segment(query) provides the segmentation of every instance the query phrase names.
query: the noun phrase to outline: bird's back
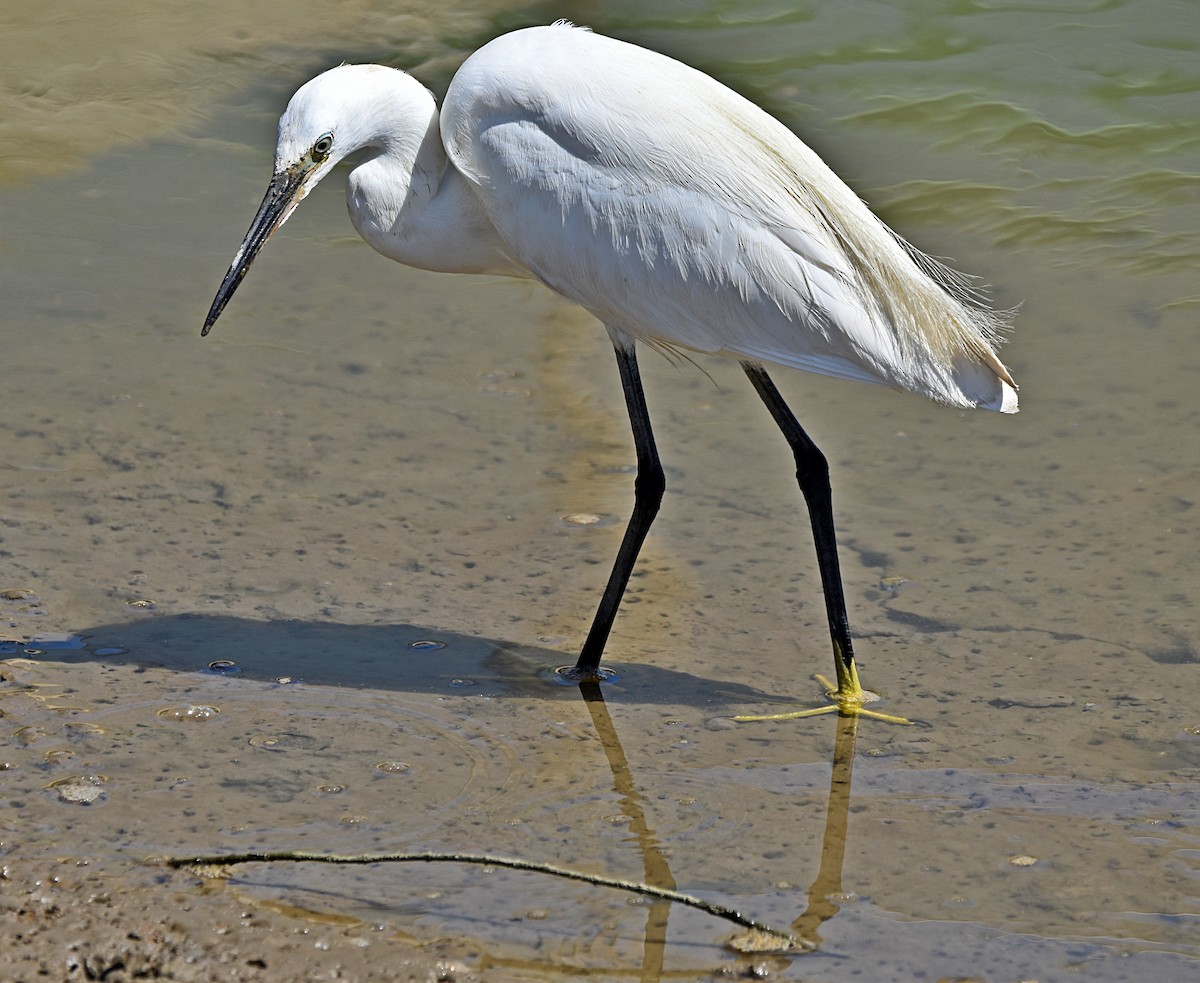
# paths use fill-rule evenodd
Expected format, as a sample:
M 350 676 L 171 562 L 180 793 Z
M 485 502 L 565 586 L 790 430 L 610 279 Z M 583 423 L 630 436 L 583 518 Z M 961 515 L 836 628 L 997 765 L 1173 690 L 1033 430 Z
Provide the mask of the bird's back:
M 999 318 L 961 298 L 932 266 L 932 276 L 820 159 L 779 122 L 707 75 L 646 49 L 561 24 L 505 34 L 471 56 L 455 76 L 442 109 L 441 128 L 449 158 L 472 184 L 493 224 L 515 257 L 547 284 L 590 310 L 609 326 L 656 346 L 711 352 L 911 390 L 952 405 L 1016 411 L 1015 386 L 992 350 Z

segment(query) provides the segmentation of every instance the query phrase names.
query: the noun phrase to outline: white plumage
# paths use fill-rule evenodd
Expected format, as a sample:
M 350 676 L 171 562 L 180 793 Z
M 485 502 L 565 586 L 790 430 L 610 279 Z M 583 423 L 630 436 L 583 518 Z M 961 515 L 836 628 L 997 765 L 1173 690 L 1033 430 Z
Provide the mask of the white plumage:
M 912 254 L 811 150 L 777 120 L 707 75 L 657 53 L 582 30 L 557 25 L 503 35 L 472 55 L 453 78 L 441 116 L 441 136 L 454 167 L 469 180 L 510 255 L 550 286 L 595 313 L 605 324 L 646 342 L 774 363 L 851 379 L 889 384 L 951 405 L 1016 411 L 1015 385 L 993 352 L 997 317 L 954 294 L 954 284 L 925 275 Z

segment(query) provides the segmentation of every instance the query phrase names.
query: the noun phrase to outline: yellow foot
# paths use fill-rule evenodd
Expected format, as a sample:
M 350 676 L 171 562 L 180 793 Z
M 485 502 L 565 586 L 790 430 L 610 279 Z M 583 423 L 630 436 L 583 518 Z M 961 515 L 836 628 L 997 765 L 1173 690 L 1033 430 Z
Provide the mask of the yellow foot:
M 826 690 L 826 696 L 834 702 L 825 706 L 767 715 L 738 715 L 731 719 L 741 722 L 789 720 L 831 713 L 836 713 L 844 716 L 867 717 L 897 724 L 909 725 L 913 722 L 901 716 L 892 715 L 869 709 L 865 706 L 880 699 L 879 695 L 864 689 L 858 684 L 856 672 L 854 678 L 839 688 L 825 677 L 819 674 L 815 677 Z

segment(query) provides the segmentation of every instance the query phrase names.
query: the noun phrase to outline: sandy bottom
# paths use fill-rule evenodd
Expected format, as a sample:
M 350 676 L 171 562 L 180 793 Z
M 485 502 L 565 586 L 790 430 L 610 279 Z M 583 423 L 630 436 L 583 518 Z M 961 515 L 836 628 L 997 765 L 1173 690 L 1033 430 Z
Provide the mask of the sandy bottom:
M 206 980 L 692 978 L 1087 980 L 1199 980 L 1200 737 L 1194 504 L 1200 446 L 1191 279 L 1163 273 L 1050 268 L 1035 248 L 1003 250 L 964 264 L 1006 287 L 999 304 L 1026 303 L 1006 356 L 1023 388 L 1019 417 L 957 413 L 884 390 L 780 371 L 776 380 L 831 461 L 847 594 L 865 681 L 917 726 L 861 725 L 851 778 L 835 764 L 846 743 L 833 719 L 738 725 L 731 717 L 821 700 L 811 674 L 832 669 L 811 543 L 784 445 L 735 365 L 642 358 L 648 396 L 667 470 L 668 494 L 613 633 L 603 709 L 548 676 L 577 652 L 629 509 L 633 456 L 611 353 L 599 325 L 535 286 L 399 270 L 352 238 L 338 188 L 318 189 L 261 258 L 209 339 L 198 327 L 268 178 L 266 99 L 262 105 L 224 109 L 201 130 L 95 155 L 81 170 L 1 193 L 4 397 L 0 423 L 0 893 L 7 979 Z M 222 881 L 144 864 L 146 857 L 268 849 L 356 853 L 483 851 L 671 886 L 800 933 L 819 947 L 803 957 L 737 955 L 727 947 L 736 930 L 710 916 L 534 874 L 449 867 L 244 867 Z
M 470 953 L 470 945 L 450 941 L 416 945 L 355 921 L 296 919 L 293 913 L 256 902 L 221 886 L 204 887 L 190 875 L 146 868 L 112 868 L 76 860 L 47 860 L 41 863 L 4 856 L 2 867 L 6 978 L 16 983 L 45 979 L 105 980 L 114 983 L 143 979 L 194 981 L 342 980 L 471 981 L 482 977 L 463 968 L 461 957 Z

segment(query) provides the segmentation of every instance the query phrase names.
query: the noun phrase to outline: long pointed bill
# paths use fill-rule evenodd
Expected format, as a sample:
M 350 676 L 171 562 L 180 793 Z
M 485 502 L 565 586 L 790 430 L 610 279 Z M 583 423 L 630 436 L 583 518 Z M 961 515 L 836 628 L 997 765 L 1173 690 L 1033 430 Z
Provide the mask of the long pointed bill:
M 271 181 L 265 196 L 234 260 L 217 292 L 201 332 L 202 336 L 206 336 L 248 271 L 259 252 L 273 233 L 285 222 L 304 195 L 306 179 L 313 168 L 295 165 L 277 173 Z

